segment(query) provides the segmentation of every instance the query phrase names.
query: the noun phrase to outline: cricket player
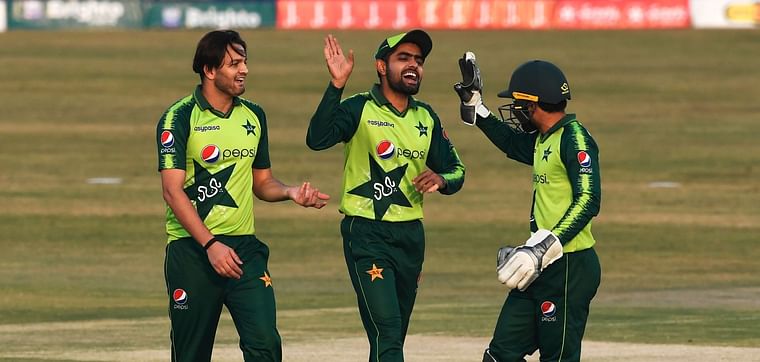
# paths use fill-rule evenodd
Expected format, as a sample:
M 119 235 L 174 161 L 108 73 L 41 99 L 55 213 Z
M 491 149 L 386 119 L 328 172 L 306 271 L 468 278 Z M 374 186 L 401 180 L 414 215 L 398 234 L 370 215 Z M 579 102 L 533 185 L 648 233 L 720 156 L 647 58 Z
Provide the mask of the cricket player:
M 240 337 L 239 345 L 246 361 L 281 361 L 281 340 L 276 327 L 275 302 L 271 276 L 267 268 L 269 248 L 255 236 L 253 205 L 253 195 L 262 200 L 271 202 L 291 200 L 300 206 L 322 208 L 329 197 L 306 182 L 298 187 L 284 185 L 272 175 L 268 145 L 268 133 L 265 113 L 260 106 L 239 96 L 244 93 L 248 71 L 246 44 L 236 31 L 210 31 L 198 42 L 192 69 L 200 75 L 201 84 L 190 94 L 171 105 L 158 122 L 156 139 L 158 151 L 158 161 L 166 209 L 166 229 L 168 236 L 165 261 L 165 273 L 171 324 L 171 356 L 173 361 L 210 361 L 217 326 L 222 306 L 228 307 Z
M 443 129 L 439 118 L 429 105 L 414 98 L 423 79 L 425 61 L 432 48 L 432 39 L 423 30 L 413 30 L 384 39 L 375 53 L 375 64 L 379 82 L 367 92 L 354 95 L 342 101 L 341 97 L 354 65 L 353 50 L 346 57 L 336 38 L 329 34 L 325 39 L 324 54 L 331 80 L 308 128 L 306 143 L 312 150 L 324 150 L 340 142 L 344 143 L 343 189 L 340 210 L 345 216 L 341 224 L 346 264 L 357 298 L 360 315 L 370 343 L 369 361 L 395 362 L 403 360 L 403 346 L 415 300 L 424 257 L 425 239 L 423 227 L 423 194 L 430 193 L 454 194 L 463 186 L 465 168 Z
M 468 51 L 459 61 L 463 81 L 454 87 L 461 100 L 460 112 L 463 121 L 469 125 L 476 125 L 490 141 L 510 158 L 533 167 L 533 202 L 530 218 L 531 236 L 521 246 L 500 248 L 497 257 L 497 276 L 510 290 L 498 320 L 493 337 L 483 356 L 483 362 L 502 362 L 523 361 L 525 356 L 539 350 L 541 361 L 580 361 L 581 345 L 591 301 L 600 283 L 601 268 L 594 246 L 595 240 L 591 232 L 591 219 L 599 213 L 601 196 L 599 153 L 597 144 L 575 115 L 565 113 L 567 101 L 571 99 L 570 88 L 563 72 L 552 63 L 540 60 L 529 61 L 519 66 L 513 73 L 506 90 L 499 93 L 499 97 L 513 99 L 512 103 L 499 108 L 503 121 L 493 115 L 482 102 L 482 82 L 474 54 Z

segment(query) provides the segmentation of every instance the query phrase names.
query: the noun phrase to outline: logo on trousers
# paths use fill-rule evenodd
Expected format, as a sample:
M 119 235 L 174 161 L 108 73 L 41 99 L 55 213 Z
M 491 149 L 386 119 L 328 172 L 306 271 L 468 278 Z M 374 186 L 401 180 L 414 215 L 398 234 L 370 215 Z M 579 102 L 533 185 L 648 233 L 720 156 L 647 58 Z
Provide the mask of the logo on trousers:
M 178 288 L 179 289 L 175 289 L 172 295 L 172 298 L 175 304 L 174 305 L 174 309 L 188 309 L 188 306 L 186 304 L 188 300 L 188 295 L 186 291 L 184 289 Z
M 549 301 L 544 301 L 540 307 L 542 315 L 541 322 L 556 322 L 557 317 L 556 316 L 557 311 L 556 306 L 553 302 Z

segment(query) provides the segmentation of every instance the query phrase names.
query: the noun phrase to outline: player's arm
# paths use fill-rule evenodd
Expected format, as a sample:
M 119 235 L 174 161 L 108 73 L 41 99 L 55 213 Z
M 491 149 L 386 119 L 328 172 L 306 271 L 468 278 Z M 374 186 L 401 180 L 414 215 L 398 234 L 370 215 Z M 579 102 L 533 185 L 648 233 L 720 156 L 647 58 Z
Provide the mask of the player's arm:
M 491 113 L 489 116 L 484 118 L 478 118 L 476 125 L 486 136 L 492 143 L 510 158 L 519 162 L 530 165 L 533 165 L 533 151 L 536 137 L 539 136 L 537 132 L 530 134 L 518 134 L 506 123 L 500 120 Z
M 298 186 L 288 186 L 277 179 L 272 175 L 268 143 L 268 129 L 266 115 L 261 107 L 255 110 L 261 126 L 261 132 L 256 155 L 253 161 L 252 175 L 253 179 L 253 191 L 257 198 L 265 201 L 272 202 L 291 200 L 300 205 L 306 207 L 322 208 L 330 197 L 326 194 L 320 193 L 318 189 L 312 187 L 309 182 L 305 182 Z
M 573 239 L 600 211 L 601 199 L 601 178 L 599 162 L 599 152 L 596 143 L 586 130 L 580 126 L 576 121 L 566 126 L 561 143 L 561 158 L 567 171 L 567 175 L 572 186 L 572 201 L 562 217 L 552 230 L 564 244 Z
M 440 120 L 435 112 L 429 107 L 425 105 L 420 105 L 427 109 L 434 121 L 434 125 L 431 134 L 431 140 L 426 165 L 429 169 L 424 171 L 412 180 L 418 192 L 433 192 L 437 191 L 443 194 L 451 194 L 455 193 L 461 189 L 463 185 L 465 177 L 465 167 L 458 155 L 457 151 L 443 130 Z
M 216 239 L 204 224 L 183 188 L 186 172 L 182 169 L 163 169 L 161 174 L 163 197 L 167 204 L 172 210 L 177 219 L 197 242 L 206 249 L 209 262 L 218 274 L 224 277 L 239 279 L 243 273 L 241 268 L 242 262 L 234 250 Z
M 263 169 L 259 169 L 253 168 L 253 189 L 254 193 L 259 199 L 270 202 L 290 200 L 304 207 L 313 207 L 319 209 L 325 206 L 330 197 L 326 194 L 322 193 L 316 188 L 312 187 L 309 182 L 305 182 L 298 186 L 289 186 L 276 179 L 272 174 L 271 168 Z
M 242 270 L 239 266 L 242 262 L 234 250 L 215 239 L 213 235 L 204 224 L 188 196 L 184 191 L 184 182 L 186 175 L 186 146 L 189 135 L 189 119 L 194 104 L 180 101 L 171 107 L 160 119 L 157 126 L 158 168 L 161 175 L 163 198 L 185 230 L 206 250 L 210 264 L 220 276 L 239 279 L 242 274 Z
M 354 62 L 353 51 L 349 52 L 347 59 L 337 40 L 332 35 L 328 35 L 325 39 L 324 55 L 327 67 L 331 76 L 331 80 L 309 124 L 306 137 L 306 143 L 312 150 L 322 150 L 331 147 L 339 142 L 346 142 L 356 132 L 356 122 L 348 110 L 341 106 L 340 101 L 345 86 L 352 71 Z

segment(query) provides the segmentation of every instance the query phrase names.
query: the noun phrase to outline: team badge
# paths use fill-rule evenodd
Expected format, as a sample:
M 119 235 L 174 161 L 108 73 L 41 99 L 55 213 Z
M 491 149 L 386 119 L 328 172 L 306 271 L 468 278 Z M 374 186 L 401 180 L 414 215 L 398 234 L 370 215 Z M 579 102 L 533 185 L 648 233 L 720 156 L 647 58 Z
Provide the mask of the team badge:
M 166 148 L 171 147 L 173 146 L 174 142 L 174 137 L 171 131 L 165 130 L 161 133 L 161 136 L 160 141 L 162 146 Z
M 577 158 L 579 163 L 581 167 L 590 167 L 591 165 L 591 158 L 589 154 L 587 152 L 583 151 L 579 151 L 577 155 Z
M 265 271 L 263 276 L 258 278 L 264 282 L 265 287 L 269 287 L 272 285 L 272 281 L 270 276 L 268 275 L 266 271 Z
M 211 144 L 204 147 L 201 152 L 201 156 L 202 160 L 208 163 L 215 163 L 220 157 L 221 152 L 219 148 L 215 145 Z
M 187 302 L 188 298 L 188 295 L 185 290 L 179 288 L 174 290 L 173 295 L 173 299 L 175 303 L 179 305 L 183 305 Z
M 373 262 L 372 267 L 373 268 L 365 272 L 371 276 L 371 283 L 372 281 L 373 283 L 376 278 L 383 279 L 382 273 L 383 269 L 384 268 L 377 268 L 377 267 Z
M 393 143 L 387 140 L 382 140 L 376 147 L 376 153 L 382 160 L 386 160 L 392 158 L 395 152 L 395 147 Z
M 554 316 L 556 312 L 556 308 L 555 304 L 549 301 L 544 301 L 541 305 L 541 311 L 543 316 L 548 318 Z

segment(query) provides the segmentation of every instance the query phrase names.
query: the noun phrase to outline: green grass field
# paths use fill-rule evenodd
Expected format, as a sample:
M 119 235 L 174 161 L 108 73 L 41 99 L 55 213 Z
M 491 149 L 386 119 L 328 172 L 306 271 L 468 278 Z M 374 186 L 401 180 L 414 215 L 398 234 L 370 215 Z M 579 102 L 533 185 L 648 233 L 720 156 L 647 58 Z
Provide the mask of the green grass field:
M 502 102 L 494 95 L 505 87 L 512 69 L 527 59 L 544 58 L 561 65 L 570 81 L 574 97 L 568 108 L 590 129 L 601 149 L 603 204 L 594 229 L 603 269 L 602 285 L 593 305 L 585 339 L 599 341 L 753 347 L 760 346 L 760 165 L 760 145 L 754 137 L 760 129 L 760 92 L 755 81 L 760 75 L 757 31 L 473 32 L 434 31 L 434 49 L 427 62 L 420 98 L 434 105 L 468 169 L 464 190 L 451 197 L 434 195 L 426 199 L 427 252 L 425 274 L 409 334 L 486 337 L 491 334 L 505 294 L 494 273 L 495 250 L 504 243 L 518 243 L 526 239 L 531 185 L 531 169 L 508 160 L 478 131 L 458 121 L 458 100 L 451 88 L 460 76 L 456 60 L 466 49 L 476 52 L 486 84 L 485 101 L 494 111 Z M 164 208 L 156 165 L 155 124 L 167 105 L 191 91 L 198 80 L 191 67 L 196 42 L 203 32 L 16 32 L 0 34 L 0 105 L 0 197 L 0 358 L 15 359 L 44 347 L 55 351 L 82 348 L 105 351 L 168 347 L 168 323 L 145 322 L 167 315 L 162 267 L 164 250 Z M 249 48 L 248 98 L 262 105 L 268 114 L 273 172 L 289 184 L 309 180 L 334 197 L 332 203 L 320 211 L 302 209 L 289 203 L 256 205 L 257 234 L 271 246 L 270 267 L 277 295 L 281 331 L 287 343 L 363 335 L 342 257 L 338 207 L 342 146 L 318 153 L 309 151 L 303 142 L 308 121 L 329 79 L 322 55 L 322 32 L 244 31 Z M 392 32 L 336 32 L 341 44 L 356 51 L 357 62 L 345 95 L 367 90 L 375 78 L 372 55 L 379 41 Z M 55 321 L 85 323 L 98 320 L 135 321 L 109 330 L 68 329 Z M 235 343 L 236 336 L 228 320 L 220 327 L 218 343 Z M 119 177 L 124 183 L 114 185 L 88 184 L 88 178 Z M 650 188 L 652 182 L 675 182 L 676 188 Z

